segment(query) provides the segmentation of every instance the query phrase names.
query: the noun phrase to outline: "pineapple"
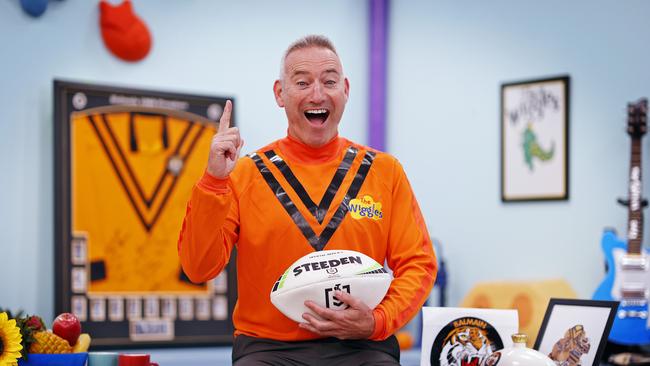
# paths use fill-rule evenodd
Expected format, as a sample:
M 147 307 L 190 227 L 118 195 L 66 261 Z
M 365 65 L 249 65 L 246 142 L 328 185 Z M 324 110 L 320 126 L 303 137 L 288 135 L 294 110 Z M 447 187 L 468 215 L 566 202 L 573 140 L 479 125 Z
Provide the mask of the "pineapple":
M 40 331 L 32 333 L 35 341 L 29 348 L 29 353 L 45 353 L 50 354 L 71 353 L 73 349 L 66 340 L 58 336 L 53 333 L 45 331 Z
M 30 348 L 32 344 L 36 341 L 33 335 L 37 332 L 46 330 L 46 328 L 42 318 L 34 315 L 30 316 L 29 315 L 23 316 L 22 312 L 19 312 L 15 317 L 17 326 L 20 330 L 22 337 L 22 344 L 21 357 L 25 360 L 27 360 L 27 355 Z

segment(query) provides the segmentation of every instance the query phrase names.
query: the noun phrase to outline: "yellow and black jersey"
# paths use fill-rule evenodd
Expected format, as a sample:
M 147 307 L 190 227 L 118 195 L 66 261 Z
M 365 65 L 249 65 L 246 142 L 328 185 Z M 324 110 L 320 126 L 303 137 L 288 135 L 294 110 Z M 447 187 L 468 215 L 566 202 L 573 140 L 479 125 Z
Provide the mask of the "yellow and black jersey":
M 185 119 L 174 115 L 146 112 L 86 112 L 73 115 L 71 136 L 72 156 L 72 231 L 87 234 L 89 272 L 88 293 L 135 293 L 142 292 L 187 293 L 206 292 L 206 285 L 192 285 L 181 271 L 175 244 L 178 232 L 193 185 L 201 176 L 205 168 L 206 156 L 216 125 L 189 118 Z

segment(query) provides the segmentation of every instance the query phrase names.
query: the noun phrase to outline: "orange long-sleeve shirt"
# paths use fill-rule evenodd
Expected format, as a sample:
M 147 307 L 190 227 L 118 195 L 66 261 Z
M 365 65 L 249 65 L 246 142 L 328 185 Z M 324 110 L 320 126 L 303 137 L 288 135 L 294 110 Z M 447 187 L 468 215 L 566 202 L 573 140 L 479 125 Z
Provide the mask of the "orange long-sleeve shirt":
M 206 281 L 216 276 L 228 262 L 233 246 L 237 247 L 238 300 L 233 315 L 235 333 L 287 341 L 314 339 L 320 336 L 302 329 L 276 309 L 270 301 L 269 295 L 276 280 L 295 260 L 317 249 L 346 249 L 362 252 L 381 263 L 386 262 L 393 272 L 394 278 L 385 299 L 374 309 L 375 327 L 370 339 L 382 340 L 390 336 L 414 316 L 427 298 L 437 273 L 435 254 L 420 210 L 401 165 L 391 156 L 338 137 L 317 150 L 288 137 L 277 141 L 240 160 L 228 179 L 219 180 L 206 173 L 192 190 L 179 240 L 178 249 L 183 269 L 190 279 L 196 282 Z

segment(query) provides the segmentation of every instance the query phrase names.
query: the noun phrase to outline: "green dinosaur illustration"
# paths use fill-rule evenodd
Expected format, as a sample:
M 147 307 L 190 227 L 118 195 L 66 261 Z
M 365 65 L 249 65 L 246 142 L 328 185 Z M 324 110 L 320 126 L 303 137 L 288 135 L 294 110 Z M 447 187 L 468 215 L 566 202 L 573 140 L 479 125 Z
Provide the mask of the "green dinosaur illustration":
M 541 161 L 548 161 L 553 157 L 555 145 L 554 141 L 552 141 L 551 149 L 544 151 L 537 142 L 537 138 L 535 134 L 532 129 L 532 124 L 528 123 L 526 128 L 523 133 L 523 145 L 524 155 L 525 161 L 531 171 L 535 170 L 534 169 L 533 162 L 533 158 L 536 157 Z

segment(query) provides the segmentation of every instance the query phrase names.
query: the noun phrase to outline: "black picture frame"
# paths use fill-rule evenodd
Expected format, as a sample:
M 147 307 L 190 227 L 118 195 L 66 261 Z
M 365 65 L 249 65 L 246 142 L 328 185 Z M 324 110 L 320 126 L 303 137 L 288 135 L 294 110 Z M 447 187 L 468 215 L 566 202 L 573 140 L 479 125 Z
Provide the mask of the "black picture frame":
M 609 333 L 615 317 L 619 301 L 609 301 L 574 299 L 567 299 L 551 298 L 548 305 L 533 348 L 547 355 L 553 359 L 550 354 L 558 343 L 571 336 L 580 336 L 588 351 L 580 355 L 583 365 L 589 365 L 598 366 L 606 345 Z M 576 328 L 579 324 L 582 328 Z
M 547 201 L 569 200 L 569 152 L 570 78 L 567 74 L 550 77 L 503 83 L 501 87 L 500 100 L 500 158 L 501 198 L 502 202 Z
M 235 253 L 231 257 L 230 263 L 216 279 L 205 284 L 193 285 L 180 269 L 174 280 L 193 290 L 164 290 L 149 291 L 145 290 L 95 291 L 92 284 L 97 277 L 105 279 L 107 275 L 108 261 L 115 253 L 106 250 L 106 261 L 97 262 L 90 259 L 92 240 L 85 234 L 79 234 L 73 226 L 74 199 L 81 201 L 74 183 L 73 171 L 80 176 L 86 173 L 79 164 L 73 168 L 73 159 L 82 159 L 82 153 L 73 152 L 72 144 L 81 139 L 82 133 L 77 120 L 75 136 L 71 136 L 73 120 L 84 117 L 95 129 L 96 136 L 86 145 L 98 146 L 94 151 L 104 151 L 106 161 L 112 162 L 114 168 L 105 170 L 106 177 L 123 183 L 114 191 L 123 194 L 126 207 L 138 212 L 133 214 L 132 227 L 141 227 L 145 239 L 163 211 L 172 206 L 185 205 L 188 197 L 177 197 L 181 184 L 188 185 L 187 179 L 181 183 L 184 172 L 190 171 L 190 161 L 203 160 L 203 170 L 208 151 L 198 151 L 197 141 L 211 140 L 226 102 L 234 98 L 189 94 L 92 84 L 61 80 L 53 80 L 54 106 L 54 257 L 55 313 L 72 312 L 80 318 L 83 332 L 93 335 L 92 348 L 97 349 L 223 345 L 232 344 L 233 334 L 232 314 L 237 296 Z M 158 118 L 165 121 L 160 137 L 166 142 L 160 148 L 165 160 L 156 172 L 162 175 L 153 193 L 129 191 L 133 184 L 138 185 L 138 172 L 124 156 L 128 151 L 128 143 L 119 144 L 119 133 L 111 133 L 111 124 L 122 115 L 132 129 L 138 118 Z M 179 213 L 177 229 L 172 230 L 163 246 L 171 245 L 175 248 L 184 213 Z M 137 194 L 150 197 L 137 206 Z M 97 217 L 110 228 L 111 219 Z M 105 140 L 99 135 L 99 125 L 105 132 Z M 123 132 L 126 125 L 122 124 L 115 131 Z M 147 248 L 147 239 L 137 244 Z M 148 207 L 157 205 L 157 210 L 146 211 Z M 93 127 L 85 127 L 85 131 L 92 131 Z M 234 113 L 231 122 L 235 126 Z

